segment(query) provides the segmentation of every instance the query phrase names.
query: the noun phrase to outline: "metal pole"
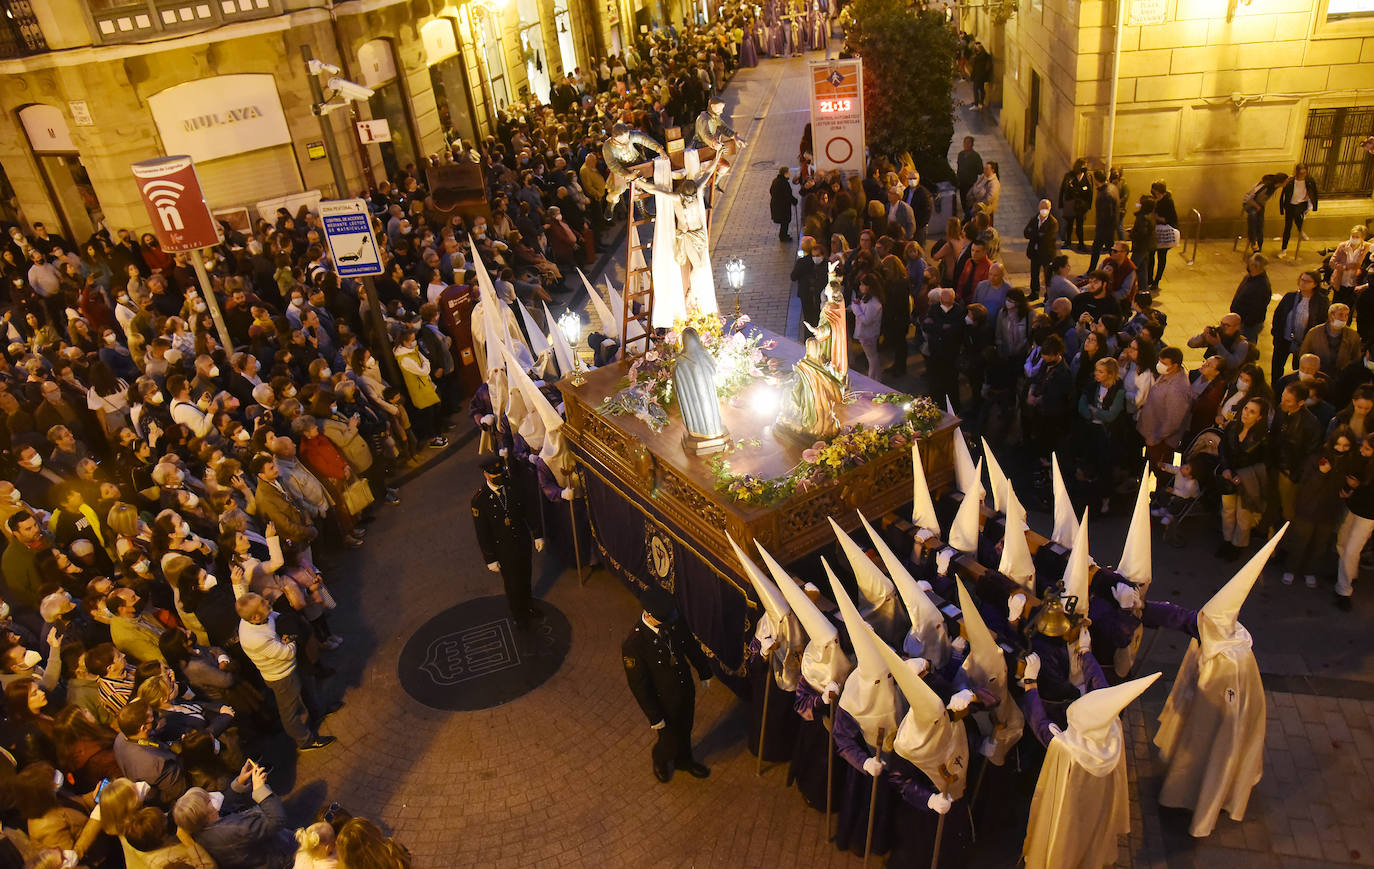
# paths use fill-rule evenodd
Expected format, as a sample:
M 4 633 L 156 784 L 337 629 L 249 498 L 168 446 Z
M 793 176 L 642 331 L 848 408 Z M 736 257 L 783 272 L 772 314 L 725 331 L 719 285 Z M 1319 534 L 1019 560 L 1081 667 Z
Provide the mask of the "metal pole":
M 227 358 L 232 355 L 234 346 L 225 323 L 199 249 L 189 250 L 189 256 L 208 307 Z
M 334 193 L 337 198 L 347 198 L 349 189 L 339 156 L 333 129 L 326 114 L 322 113 L 316 108 L 321 135 L 324 140 L 335 187 Z M 324 103 L 324 94 L 317 75 L 310 71 L 309 64 L 314 58 L 312 48 L 303 44 L 300 48 L 302 57 L 307 66 L 307 78 L 311 92 L 313 106 L 318 107 Z
M 878 792 L 880 776 L 874 774 L 870 794 L 870 801 L 865 842 L 863 865 L 866 866 L 870 855 L 876 811 L 876 797 Z M 885 732 L 885 728 L 879 728 L 877 733 L 875 757 L 881 761 Z
M 830 820 L 832 810 L 833 788 L 833 763 L 835 750 L 833 729 L 834 725 L 834 700 L 829 705 L 829 715 L 827 728 L 829 732 L 828 741 L 826 786 L 826 801 L 825 824 L 828 841 L 834 838 L 831 831 Z
M 1114 49 L 1112 57 L 1112 73 L 1105 159 L 1105 169 L 1110 174 L 1114 153 L 1114 134 L 1118 103 L 1122 42 L 1127 0 L 1118 0 L 1116 6 L 1115 35 Z
M 763 772 L 763 758 L 769 700 L 771 693 L 771 684 L 773 677 L 773 660 L 770 653 L 768 657 L 768 671 L 763 684 L 764 698 L 758 745 L 756 775 L 761 776 Z
M 577 528 L 577 520 L 575 510 L 575 495 L 573 500 L 568 501 L 570 520 L 574 549 L 575 559 L 579 582 L 580 587 L 584 585 L 585 581 L 580 553 L 580 546 Z

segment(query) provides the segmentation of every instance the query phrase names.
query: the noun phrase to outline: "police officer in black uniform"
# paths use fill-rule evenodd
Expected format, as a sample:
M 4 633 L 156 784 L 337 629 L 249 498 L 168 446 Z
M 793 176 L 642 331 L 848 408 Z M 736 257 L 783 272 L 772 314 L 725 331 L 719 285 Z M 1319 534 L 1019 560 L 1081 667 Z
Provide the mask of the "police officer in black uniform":
M 509 608 L 516 625 L 521 628 L 527 627 L 531 618 L 542 619 L 544 615 L 531 606 L 531 537 L 534 532 L 533 548 L 542 552 L 544 544 L 537 511 L 528 517 L 515 488 L 506 481 L 504 465 L 500 458 L 492 456 L 481 464 L 486 483 L 472 497 L 472 511 L 477 540 L 489 570 L 501 573 Z
M 662 782 L 670 781 L 675 766 L 698 778 L 708 777 L 710 770 L 692 756 L 691 735 L 694 718 L 695 688 L 692 668 L 696 669 L 704 688 L 709 685 L 711 674 L 708 658 L 677 613 L 674 599 L 661 589 L 651 588 L 640 597 L 644 612 L 622 645 L 623 662 L 629 687 L 659 737 L 652 751 L 654 775 Z

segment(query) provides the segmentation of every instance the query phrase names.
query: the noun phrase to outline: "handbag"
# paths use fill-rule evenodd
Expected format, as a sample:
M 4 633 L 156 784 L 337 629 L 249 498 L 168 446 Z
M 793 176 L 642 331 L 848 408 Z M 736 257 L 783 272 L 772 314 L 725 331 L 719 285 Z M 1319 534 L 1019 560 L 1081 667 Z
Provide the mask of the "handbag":
M 1166 223 L 1161 223 L 1155 226 L 1156 242 L 1157 249 L 1168 249 L 1174 247 L 1178 242 L 1179 231 L 1172 226 Z
M 369 483 L 365 479 L 357 478 L 345 488 L 343 495 L 344 504 L 349 513 L 353 515 L 359 515 L 369 506 L 373 503 L 374 497 Z

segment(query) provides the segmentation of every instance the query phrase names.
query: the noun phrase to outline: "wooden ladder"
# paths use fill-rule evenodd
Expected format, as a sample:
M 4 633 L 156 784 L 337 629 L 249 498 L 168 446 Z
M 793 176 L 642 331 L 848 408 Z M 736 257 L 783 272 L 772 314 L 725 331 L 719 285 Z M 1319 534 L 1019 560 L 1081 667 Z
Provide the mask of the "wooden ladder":
M 653 197 L 653 193 L 632 184 L 630 192 L 630 202 L 627 218 L 627 252 L 621 329 L 622 343 L 621 353 L 623 359 L 644 355 L 650 349 L 653 334 L 652 319 L 654 292 L 652 269 L 652 257 L 653 219 L 642 206 Z M 636 324 L 638 328 L 632 329 L 631 324 Z M 648 240 L 643 236 L 646 231 Z

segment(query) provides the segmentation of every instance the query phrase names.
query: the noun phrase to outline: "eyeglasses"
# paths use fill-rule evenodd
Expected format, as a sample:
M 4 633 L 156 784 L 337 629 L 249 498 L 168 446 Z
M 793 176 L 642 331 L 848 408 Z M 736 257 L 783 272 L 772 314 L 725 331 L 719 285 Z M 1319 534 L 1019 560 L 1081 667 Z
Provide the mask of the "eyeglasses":
M 339 803 L 335 802 L 331 802 L 329 806 L 324 813 L 322 818 L 325 823 L 332 823 L 337 813 L 341 811 L 341 807 Z

